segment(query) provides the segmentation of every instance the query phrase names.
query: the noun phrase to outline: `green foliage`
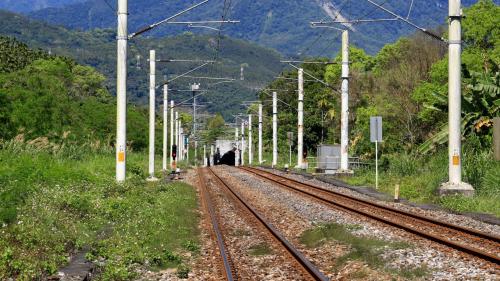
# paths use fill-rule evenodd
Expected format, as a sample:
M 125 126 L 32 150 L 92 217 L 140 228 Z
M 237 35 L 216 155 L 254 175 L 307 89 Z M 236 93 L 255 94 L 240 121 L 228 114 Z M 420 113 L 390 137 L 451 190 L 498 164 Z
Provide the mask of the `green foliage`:
M 463 39 L 467 47 L 482 50 L 494 50 L 491 52 L 483 52 L 483 59 L 486 61 L 490 59 L 496 64 L 500 65 L 500 20 L 498 16 L 500 12 L 500 7 L 491 0 L 479 0 L 476 4 L 465 10 L 466 16 L 463 21 Z
M 214 143 L 216 139 L 224 134 L 225 128 L 225 121 L 221 114 L 216 114 L 215 116 L 208 119 L 207 124 L 207 129 L 205 133 L 204 138 L 208 143 Z
M 310 80 L 304 83 L 304 143 L 311 155 L 316 145 L 322 141 L 335 141 L 339 138 L 334 132 L 338 126 L 336 118 L 329 118 L 328 112 L 337 111 L 338 104 L 335 98 L 338 94 L 318 83 Z M 272 89 L 279 89 L 278 94 L 278 118 L 279 122 L 278 131 L 278 145 L 281 151 L 288 151 L 287 132 L 296 132 L 297 116 L 297 108 L 298 104 L 296 91 L 297 87 L 296 82 L 282 79 L 278 79 L 266 87 L 259 95 L 263 105 L 263 113 L 265 116 L 263 120 L 263 130 L 264 146 L 269 147 L 272 137 L 272 103 L 270 102 L 272 95 Z M 323 77 L 325 74 L 325 70 L 322 66 L 311 64 L 303 65 L 304 71 L 316 77 Z M 296 79 L 298 71 L 294 71 L 283 72 L 282 76 Z M 295 147 L 295 141 L 292 146 Z
M 252 255 L 257 256 L 261 256 L 268 255 L 272 253 L 272 250 L 268 244 L 264 243 L 260 243 L 252 246 L 249 248 L 251 256 Z
M 400 196 L 413 202 L 438 204 L 450 210 L 466 212 L 481 212 L 500 216 L 500 172 L 500 162 L 494 161 L 492 151 L 486 151 L 482 148 L 478 137 L 471 137 L 464 143 L 463 164 L 463 171 L 464 181 L 471 183 L 475 189 L 475 195 L 471 198 L 461 196 L 441 197 L 436 193 L 437 188 L 444 182 L 448 181 L 448 153 L 445 148 L 441 148 L 431 155 L 393 154 L 387 155 L 382 159 L 387 159 L 387 167 L 380 169 L 380 175 L 379 190 L 393 196 L 396 183 L 400 185 Z M 373 169 L 357 170 L 354 176 L 341 178 L 351 184 L 361 186 L 375 186 L 375 173 Z
M 465 47 L 462 57 L 463 65 L 462 113 L 462 132 L 464 136 L 477 135 L 481 137 L 481 146 L 488 146 L 491 136 L 492 118 L 500 115 L 499 93 L 500 95 L 499 55 L 500 49 L 498 35 L 500 31 L 500 23 L 497 15 L 500 10 L 500 7 L 489 0 L 482 0 L 465 10 L 466 17 L 463 22 L 463 28 Z M 418 115 L 427 127 L 432 127 L 433 135 L 418 148 L 421 153 L 428 153 L 447 141 L 447 133 L 446 118 L 448 110 L 447 75 L 447 69 L 448 59 L 444 58 L 433 66 L 430 75 L 430 80 L 422 83 L 413 93 L 413 99 L 423 106 Z
M 0 106 L 2 110 L 0 118 L 3 122 L 0 126 L 0 139 L 10 139 L 20 134 L 26 139 L 41 142 L 45 137 L 48 141 L 60 144 L 74 144 L 93 143 L 97 145 L 111 145 L 115 134 L 115 118 L 116 106 L 115 99 L 109 94 L 104 85 L 105 78 L 100 74 L 90 67 L 77 65 L 67 59 L 57 58 L 37 60 L 24 68 L 13 72 L 0 74 Z M 130 144 L 134 148 L 139 149 L 145 146 L 145 135 L 142 128 L 147 119 L 143 111 L 133 107 L 129 107 L 128 126 Z
M 50 56 L 45 52 L 41 50 L 36 50 L 36 51 L 29 49 L 27 45 L 20 42 L 14 39 L 7 37 L 0 36 L 0 73 L 11 72 L 22 69 L 34 61 L 38 59 L 46 59 Z
M 350 71 L 359 72 L 363 72 L 371 70 L 373 68 L 374 58 L 366 54 L 364 50 L 353 46 L 349 47 L 349 56 L 350 66 L 349 64 Z M 325 80 L 332 85 L 341 82 L 342 64 L 342 55 L 340 51 L 333 60 L 334 64 L 331 64 L 326 67 Z M 383 48 L 377 57 L 378 58 L 384 49 Z
M 147 75 L 149 50 L 156 49 L 157 58 L 166 59 L 213 59 L 218 45 L 220 45 L 220 52 L 218 63 L 206 66 L 191 75 L 198 76 L 232 77 L 239 76 L 240 64 L 248 63 L 244 76 L 245 80 L 215 85 L 208 80 L 202 81 L 201 89 L 210 91 L 199 97 L 198 101 L 203 102 L 210 101 L 206 109 L 209 113 L 220 112 L 227 121 L 242 110 L 241 101 L 255 97 L 255 89 L 270 81 L 283 68 L 279 62 L 280 54 L 275 51 L 244 41 L 223 36 L 218 42 L 217 33 L 205 35 L 196 35 L 185 33 L 170 37 L 153 38 L 149 37 L 139 37 L 134 39 L 129 48 L 127 92 L 129 102 L 139 105 L 146 105 L 148 101 L 149 76 Z M 54 54 L 72 58 L 80 64 L 94 67 L 107 78 L 104 85 L 113 96 L 116 92 L 116 44 L 115 23 L 112 29 L 97 29 L 87 32 L 71 31 L 59 26 L 54 26 L 0 10 L 0 35 L 11 36 L 25 43 L 32 48 L 41 48 Z M 196 63 L 169 63 L 156 80 L 162 80 L 164 75 L 171 78 L 200 65 Z M 190 78 L 182 78 L 170 83 L 171 89 L 180 89 L 184 91 L 186 83 L 201 82 Z M 171 91 L 168 97 L 178 101 L 187 99 L 191 96 L 190 92 Z M 175 4 L 169 3 L 160 13 L 163 18 L 167 9 L 185 7 L 185 1 Z M 93 12 L 109 12 L 109 8 L 101 1 L 99 6 Z M 138 63 L 136 58 L 139 54 L 141 58 Z M 199 73 L 212 73 L 206 76 Z M 102 15 L 103 19 L 112 17 Z M 147 5 L 141 1 L 140 5 Z M 148 16 L 148 22 L 152 18 Z
M 178 267 L 180 272 L 187 272 L 179 253 L 187 246 L 194 250 L 198 242 L 196 193 L 192 188 L 184 184 L 147 183 L 142 176 L 129 176 L 127 184 L 117 185 L 114 180 L 114 153 L 101 154 L 89 153 L 83 158 L 79 160 L 56 156 L 42 150 L 13 150 L 12 146 L 0 150 L 0 160 L 4 165 L 0 165 L 0 202 L 8 202 L 17 214 L 6 221 L 4 215 L 5 205 L 0 205 L 1 222 L 0 249 L 0 279 L 14 278 L 18 280 L 40 280 L 56 273 L 57 269 L 67 263 L 69 255 L 85 246 L 90 246 L 90 252 L 85 256 L 94 261 L 104 259 L 101 280 L 131 280 L 136 274 L 134 268 L 138 265 L 144 266 L 148 260 L 151 267 Z M 130 153 L 128 159 L 131 166 L 141 165 L 147 161 L 142 155 Z M 3 197 L 9 193 L 16 193 L 11 197 Z
M 495 117 L 500 116 L 500 75 L 498 71 L 494 74 L 488 72 L 484 73 L 471 73 L 470 77 L 465 78 L 467 85 L 462 97 L 462 134 L 465 136 L 480 136 L 482 141 L 478 143 L 479 147 L 489 145 L 491 142 L 493 119 Z M 424 96 L 426 110 L 421 112 L 421 116 L 428 121 L 436 121 L 440 118 L 445 118 L 448 108 L 448 100 L 443 88 L 432 84 L 426 84 L 413 95 L 417 98 Z M 443 144 L 447 141 L 448 133 L 448 126 L 441 120 L 441 129 L 419 147 L 420 153 L 426 153 L 433 150 L 439 145 Z M 437 86 L 441 91 L 432 92 L 429 94 L 424 91 Z

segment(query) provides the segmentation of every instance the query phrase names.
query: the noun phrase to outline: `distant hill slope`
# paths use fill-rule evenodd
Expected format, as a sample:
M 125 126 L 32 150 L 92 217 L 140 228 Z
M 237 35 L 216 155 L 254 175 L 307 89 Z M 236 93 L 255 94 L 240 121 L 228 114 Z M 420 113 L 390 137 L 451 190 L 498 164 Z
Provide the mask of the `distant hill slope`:
M 390 17 L 364 0 L 289 0 L 281 1 L 259 0 L 233 0 L 229 15 L 233 19 L 240 19 L 243 23 L 224 27 L 229 36 L 255 42 L 275 49 L 287 55 L 297 55 L 297 54 L 333 56 L 340 45 L 337 30 L 310 29 L 309 21 L 330 20 L 338 15 L 338 19 L 381 18 Z M 86 2 L 70 5 L 63 8 L 51 8 L 31 13 L 32 17 L 75 29 L 86 30 L 96 28 L 115 28 L 115 13 L 103 0 L 87 0 Z M 386 43 L 396 41 L 399 37 L 415 32 L 409 26 L 399 22 L 361 24 L 354 27 L 356 31 L 352 36 L 352 42 L 370 53 L 375 53 Z M 130 27 L 132 31 L 173 14 L 199 1 L 173 0 L 165 1 L 147 0 L 129 1 L 130 19 Z M 409 19 L 424 27 L 433 28 L 445 23 L 448 13 L 447 0 L 416 0 Z M 203 19 L 220 19 L 224 0 L 212 0 L 207 4 L 185 15 L 182 19 L 198 20 Z M 388 8 L 406 17 L 411 1 L 392 0 L 381 1 Z M 171 35 L 187 29 L 171 26 L 163 27 L 151 34 L 156 36 Z M 462 4 L 466 6 L 476 2 L 475 0 L 463 0 Z M 316 39 L 321 35 L 321 40 Z M 206 32 L 198 30 L 195 32 Z
M 14 12 L 27 13 L 51 7 L 60 7 L 86 1 L 87 0 L 0 0 L 0 9 L 8 10 Z
M 220 43 L 220 64 L 209 66 L 191 75 L 198 76 L 212 76 L 238 78 L 235 83 L 223 83 L 213 88 L 206 96 L 199 99 L 214 102 L 207 107 L 209 112 L 222 112 L 225 118 L 229 118 L 233 114 L 237 112 L 239 106 L 243 100 L 256 99 L 255 89 L 261 88 L 275 77 L 283 67 L 279 62 L 280 54 L 275 51 L 245 41 L 224 37 Z M 53 53 L 70 57 L 81 63 L 95 67 L 108 78 L 107 84 L 111 92 L 115 93 L 116 59 L 116 45 L 114 32 L 110 30 L 97 30 L 89 32 L 70 31 L 64 28 L 29 19 L 23 16 L 0 10 L 0 35 L 12 36 L 34 48 L 42 48 Z M 154 38 L 140 38 L 130 42 L 128 78 L 129 101 L 141 104 L 146 104 L 148 96 L 149 65 L 147 61 L 150 48 L 156 48 L 158 59 L 210 59 L 214 57 L 217 39 L 210 35 L 197 36 L 190 34 L 184 34 L 179 36 L 158 39 Z M 163 80 L 163 75 L 175 76 L 194 67 L 198 64 L 169 63 L 158 65 L 158 81 Z M 209 81 L 197 79 L 179 79 L 170 87 L 178 89 L 187 89 L 190 82 L 202 82 L 202 88 L 206 89 Z M 191 93 L 181 92 L 173 92 L 175 98 L 179 100 L 189 97 Z M 240 64 L 248 64 L 245 73 L 245 80 L 240 82 Z M 137 55 L 141 55 L 140 69 L 137 68 Z

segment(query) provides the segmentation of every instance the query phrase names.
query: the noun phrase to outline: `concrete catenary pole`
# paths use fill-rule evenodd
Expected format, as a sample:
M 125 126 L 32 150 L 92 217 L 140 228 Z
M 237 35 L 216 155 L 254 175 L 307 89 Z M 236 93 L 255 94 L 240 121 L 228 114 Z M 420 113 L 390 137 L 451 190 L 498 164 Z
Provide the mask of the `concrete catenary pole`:
M 203 167 L 207 167 L 207 163 L 208 165 L 207 161 L 206 148 L 206 144 L 204 144 L 203 147 Z
M 172 156 L 173 146 L 175 144 L 174 141 L 174 117 L 174 108 L 175 104 L 173 100 L 171 100 L 170 105 L 170 151 L 170 166 L 172 170 L 173 168 L 173 163 L 174 161 Z
M 155 129 L 156 113 L 155 109 L 156 75 L 156 61 L 155 50 L 150 50 L 150 76 L 149 99 L 149 170 L 148 168 L 149 175 L 148 180 L 156 180 L 154 175 L 155 169 Z
M 177 146 L 177 162 L 180 161 L 180 144 L 179 142 L 180 138 L 180 134 L 179 117 L 179 113 L 177 112 L 175 112 L 175 142 Z
M 278 138 L 277 140 L 278 134 L 277 114 L 277 92 L 273 92 L 273 152 L 272 167 L 276 167 L 277 166 L 278 156 Z
M 469 196 L 473 195 L 474 190 L 472 186 L 462 181 L 461 129 L 461 39 L 461 21 L 462 13 L 460 0 L 449 0 L 449 80 L 448 84 L 449 90 L 448 96 L 449 100 L 449 181 L 441 186 L 439 192 L 443 195 L 452 193 L 461 193 Z
M 236 127 L 235 130 L 235 144 L 236 148 L 235 153 L 235 165 L 236 167 L 239 166 L 239 140 L 238 127 Z
M 175 113 L 175 137 L 174 144 L 177 144 L 178 147 L 179 142 L 178 143 L 179 137 L 179 116 L 177 110 Z M 180 148 L 176 148 L 178 149 Z
M 126 106 L 127 100 L 126 96 L 127 86 L 126 79 L 127 81 L 127 54 L 128 32 L 128 4 L 127 0 L 118 0 L 117 23 L 118 21 L 117 28 L 117 128 L 116 151 L 116 182 L 124 182 L 126 177 Z
M 248 162 L 251 167 L 253 160 L 253 149 L 252 128 L 252 116 L 250 113 L 248 116 Z
M 263 154 L 262 156 L 263 150 L 263 139 L 262 141 L 263 133 L 263 106 L 261 102 L 259 105 L 258 128 L 258 158 L 259 164 L 260 166 L 263 162 Z
M 303 166 L 303 119 L 304 121 L 303 115 L 303 111 L 304 87 L 304 83 L 303 70 L 301 67 L 298 71 L 298 132 L 297 137 L 298 135 L 297 148 L 297 160 L 298 158 L 297 164 L 297 168 L 302 168 Z
M 241 164 L 243 167 L 245 163 L 244 159 L 246 158 L 244 156 L 246 148 L 245 143 L 245 125 L 243 120 L 242 119 L 241 128 Z
M 168 84 L 165 84 L 163 88 L 164 92 L 163 101 L 163 151 L 162 167 L 163 171 L 167 171 L 168 167 L 167 168 L 168 150 L 168 106 L 169 108 L 168 101 Z
M 214 145 L 211 145 L 210 148 L 210 159 L 209 161 L 211 162 L 209 162 L 211 166 L 215 166 L 214 155 Z
M 181 160 L 185 160 L 186 156 L 185 158 L 185 145 L 186 141 L 184 133 L 184 128 L 182 126 L 182 120 L 179 121 L 180 130 L 179 128 L 180 132 L 179 141 L 181 149 Z
M 493 142 L 492 140 L 493 146 L 494 156 L 496 161 L 500 161 L 500 117 L 497 117 L 493 119 Z
M 341 92 L 342 90 L 341 99 L 341 144 L 340 167 L 340 172 L 345 173 L 349 173 L 348 154 L 348 141 L 349 129 L 348 122 L 349 110 L 348 106 L 349 102 L 349 32 L 345 29 L 342 34 L 342 81 Z
M 194 166 L 197 167 L 198 165 L 198 141 L 196 140 L 194 140 Z M 189 150 L 189 147 L 188 148 Z

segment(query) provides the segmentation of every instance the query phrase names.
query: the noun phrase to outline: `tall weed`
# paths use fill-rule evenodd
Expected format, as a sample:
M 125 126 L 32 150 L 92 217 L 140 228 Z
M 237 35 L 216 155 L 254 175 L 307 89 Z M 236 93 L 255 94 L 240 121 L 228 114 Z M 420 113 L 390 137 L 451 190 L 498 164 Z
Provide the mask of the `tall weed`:
M 401 176 L 406 176 L 416 174 L 421 164 L 418 158 L 413 154 L 409 154 L 405 152 L 400 154 L 395 154 L 388 156 L 389 162 L 389 168 L 391 172 Z

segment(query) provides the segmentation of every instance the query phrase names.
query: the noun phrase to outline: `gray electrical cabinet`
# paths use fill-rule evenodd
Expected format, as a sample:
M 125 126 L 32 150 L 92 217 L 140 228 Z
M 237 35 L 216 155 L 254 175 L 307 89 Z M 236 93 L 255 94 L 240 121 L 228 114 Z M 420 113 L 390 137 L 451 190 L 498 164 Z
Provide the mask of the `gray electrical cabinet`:
M 334 174 L 340 167 L 340 154 L 341 152 L 340 145 L 319 145 L 317 148 L 317 168 L 319 172 L 323 172 L 327 174 Z

